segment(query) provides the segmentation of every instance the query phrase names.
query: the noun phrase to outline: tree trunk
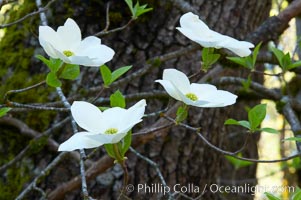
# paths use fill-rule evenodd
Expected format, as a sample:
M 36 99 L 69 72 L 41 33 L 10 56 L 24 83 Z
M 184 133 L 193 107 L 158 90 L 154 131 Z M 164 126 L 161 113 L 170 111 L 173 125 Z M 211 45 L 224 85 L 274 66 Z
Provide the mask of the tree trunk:
M 185 194 L 195 197 L 202 194 L 202 188 L 211 184 L 230 185 L 236 182 L 252 185 L 256 184 L 256 165 L 233 172 L 234 168 L 227 161 L 222 154 L 211 149 L 193 132 L 179 127 L 172 127 L 165 135 L 139 147 L 137 150 L 157 163 L 162 171 L 168 186 L 172 187 L 176 184 L 183 186 L 199 186 L 200 192 Z M 134 67 L 138 70 L 141 62 L 150 58 L 161 55 L 183 48 L 193 42 L 182 36 L 175 28 L 179 25 L 179 17 L 188 10 L 181 8 L 180 4 L 171 1 L 167 3 L 160 2 L 153 4 L 154 12 L 147 14 L 148 18 L 134 25 L 121 34 L 120 33 L 109 36 L 112 41 L 124 41 L 112 43 L 117 51 L 114 65 L 118 66 L 135 62 Z M 196 10 L 201 19 L 205 21 L 209 27 L 219 32 L 241 39 L 257 27 L 262 21 L 268 17 L 271 2 L 267 0 L 263 1 L 248 0 L 240 1 L 226 0 L 224 1 L 190 1 L 191 6 Z M 196 127 L 201 127 L 202 134 L 212 143 L 224 149 L 235 151 L 242 147 L 246 138 L 243 130 L 230 128 L 226 128 L 223 124 L 227 118 L 246 119 L 246 113 L 244 108 L 246 101 L 240 99 L 234 106 L 223 108 L 202 109 L 196 108 L 191 110 L 187 123 Z M 189 75 L 198 71 L 200 67 L 200 52 L 193 53 L 173 59 L 152 70 L 139 79 L 134 80 L 122 89 L 124 93 L 128 92 L 132 93 L 150 91 L 161 88 L 154 80 L 161 78 L 163 69 L 168 68 L 177 68 Z M 159 187 L 161 183 L 154 168 L 131 153 L 128 161 L 130 177 L 130 183 L 136 187 L 143 184 L 155 189 L 155 183 Z M 142 190 L 138 191 L 137 189 L 128 195 L 134 199 L 158 199 L 162 197 L 161 193 Z M 245 157 L 257 158 L 257 149 L 256 145 L 258 137 L 249 138 L 246 149 L 242 152 Z M 219 193 L 205 192 L 203 199 L 222 199 L 221 195 L 226 199 L 233 199 L 232 196 Z M 229 75 L 246 77 L 247 73 L 243 70 L 238 71 L 227 69 L 217 76 Z M 149 101 L 148 111 L 155 111 L 159 108 L 156 102 Z M 235 196 L 253 199 L 253 195 L 241 194 L 235 194 Z M 115 181 L 111 190 L 116 191 L 114 186 L 122 184 Z M 113 193 L 107 193 L 106 198 L 111 198 Z M 237 92 L 234 87 L 225 89 Z M 252 80 L 260 81 L 261 77 L 256 77 Z M 259 102 L 248 102 L 248 106 Z M 248 183 L 246 179 L 254 179 Z M 114 192 L 116 198 L 119 192 Z
M 177 0 L 173 1 L 140 1 L 140 4 L 148 3 L 149 6 L 154 8 L 152 12 L 146 14 L 133 23 L 129 28 L 120 32 L 114 33 L 102 38 L 102 42 L 115 50 L 116 54 L 112 62 L 107 64 L 112 68 L 133 64 L 133 71 L 139 70 L 145 62 L 151 58 L 189 47 L 193 42 L 183 36 L 175 27 L 179 26 L 179 18 L 183 13 L 193 10 L 211 29 L 242 40 L 268 17 L 271 4 L 271 0 L 215 0 L 207 1 L 203 0 L 197 1 L 192 0 L 186 1 Z M 187 192 L 186 195 L 193 197 L 201 195 L 205 186 L 209 189 L 210 184 L 229 185 L 238 182 L 243 183 L 256 184 L 256 165 L 235 171 L 222 154 L 211 149 L 193 132 L 175 125 L 172 129 L 164 129 L 164 137 L 159 137 L 135 148 L 142 154 L 157 163 L 168 185 L 172 189 L 177 183 L 181 186 L 199 188 L 199 191 Z M 247 119 L 245 110 L 246 100 L 239 99 L 235 105 L 224 108 L 191 108 L 188 119 L 186 123 L 195 127 L 201 127 L 201 133 L 213 144 L 225 150 L 235 151 L 242 147 L 246 138 L 243 130 L 224 126 L 224 121 L 229 118 L 240 119 Z M 83 32 L 83 36 L 93 34 L 105 27 L 105 2 L 92 0 L 90 1 L 65 1 L 64 5 L 57 1 L 48 13 L 49 24 L 61 25 L 68 16 L 78 22 Z M 150 63 L 156 65 L 142 76 L 133 80 L 119 88 L 123 94 L 132 94 L 164 89 L 153 80 L 161 79 L 163 70 L 167 68 L 176 68 L 190 75 L 196 73 L 201 67 L 200 61 L 201 57 L 200 51 L 194 51 L 162 63 Z M 129 183 L 135 185 L 135 190 L 128 194 L 131 199 L 167 199 L 167 195 L 163 196 L 158 190 L 162 185 L 154 167 L 139 158 L 134 153 L 129 153 L 127 162 L 130 179 Z M 107 199 L 117 198 L 122 184 L 122 171 L 117 165 L 88 184 L 91 194 L 94 198 Z M 117 27 L 125 23 L 130 16 L 129 12 L 124 1 L 111 1 L 110 7 L 111 27 Z M 101 82 L 100 75 L 91 69 L 82 68 L 83 78 L 80 88 L 89 90 L 93 79 L 93 87 Z M 246 199 L 252 199 L 253 195 L 243 194 L 234 194 L 235 198 L 229 194 L 215 193 L 208 191 L 203 194 L 202 199 L 238 199 L 242 196 Z M 257 149 L 256 145 L 258 137 L 254 136 L 248 140 L 247 146 L 243 152 L 243 156 L 257 158 Z M 163 97 L 163 101 L 148 99 L 147 113 L 155 112 L 165 108 L 168 104 L 167 99 Z M 214 78 L 228 75 L 242 77 L 246 77 L 248 72 L 241 70 L 225 69 L 218 72 Z M 57 179 L 48 179 L 49 183 L 45 183 L 45 188 L 55 188 L 56 180 L 61 180 L 60 172 L 70 173 L 63 164 L 52 176 Z M 157 121 L 159 117 L 151 117 L 144 120 L 143 127 L 148 127 Z M 137 186 L 143 184 L 149 186 L 154 190 L 157 183 L 157 191 L 138 190 Z M 68 199 L 80 199 L 80 189 L 64 198 Z M 224 88 L 238 94 L 237 87 L 228 87 Z M 71 135 L 58 137 L 60 142 Z M 70 90 L 68 95 L 77 94 L 78 90 L 74 91 Z M 262 81 L 261 77 L 253 77 L 253 80 Z M 248 102 L 249 107 L 259 101 Z M 106 97 L 113 91 L 109 91 L 101 97 Z M 255 179 L 251 183 L 244 181 L 246 179 Z M 171 100 L 170 107 L 174 106 L 175 101 Z M 71 169 L 79 166 L 67 166 Z

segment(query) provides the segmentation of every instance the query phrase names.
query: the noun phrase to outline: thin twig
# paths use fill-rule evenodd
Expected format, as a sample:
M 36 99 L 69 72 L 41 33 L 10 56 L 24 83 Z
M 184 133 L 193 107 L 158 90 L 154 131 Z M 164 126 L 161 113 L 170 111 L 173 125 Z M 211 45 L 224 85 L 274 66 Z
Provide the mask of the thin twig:
M 85 151 L 82 149 L 79 150 L 80 154 L 80 171 L 82 183 L 82 191 L 84 196 L 84 200 L 86 198 L 90 199 L 89 194 L 87 188 L 87 184 L 85 174 L 85 170 L 84 161 L 86 157 Z M 67 100 L 67 99 L 64 94 L 61 88 L 59 87 L 57 87 L 56 90 L 59 96 L 64 104 L 66 108 L 70 109 L 71 106 Z M 71 119 L 71 123 L 73 131 L 74 134 L 78 132 L 77 126 L 75 121 L 74 120 L 72 116 Z
M 148 72 L 153 68 L 157 66 L 161 63 L 177 57 L 182 56 L 187 54 L 198 50 L 199 48 L 200 50 L 200 46 L 196 45 L 190 45 L 190 46 L 183 48 L 179 50 L 168 53 L 160 56 L 156 56 L 150 59 L 144 64 L 142 68 L 131 74 L 117 81 L 116 81 L 110 85 L 110 88 L 114 88 L 118 86 L 123 85 L 137 78 L 142 76 Z M 90 88 L 89 92 L 92 92 L 99 91 L 100 87 L 93 87 L 95 88 Z
M 62 152 L 49 164 L 47 166 L 32 182 L 28 185 L 16 199 L 16 200 L 20 200 L 24 199 L 28 192 L 29 192 L 36 187 L 36 183 L 43 177 L 48 175 L 51 169 L 52 170 L 67 154 L 66 152 Z
M 13 126 L 19 129 L 20 132 L 25 135 L 33 138 L 33 142 L 30 142 L 20 153 L 7 163 L 1 166 L 0 167 L 0 174 L 20 160 L 26 155 L 31 148 L 32 145 L 34 145 L 34 141 L 46 136 L 47 137 L 52 133 L 58 129 L 63 127 L 70 119 L 70 117 L 68 117 L 56 124 L 52 127 L 48 129 L 44 132 L 40 133 L 30 128 L 24 123 L 20 120 L 9 117 L 2 117 L 0 120 L 0 124 L 5 123 L 5 124 Z M 57 152 L 58 147 L 59 145 L 57 142 L 50 138 L 48 138 L 47 145 L 49 149 L 49 150 Z M 74 159 L 79 160 L 79 154 L 76 152 L 71 152 L 70 154 Z M 93 162 L 86 160 L 85 164 L 90 167 L 93 163 Z
M 298 118 L 298 117 L 295 112 L 292 108 L 289 102 L 287 102 L 285 106 L 283 108 L 283 114 L 290 125 L 292 130 L 294 134 L 294 137 L 301 137 L 301 124 Z M 298 152 L 301 153 L 301 142 L 297 141 L 296 140 L 296 144 Z
M 158 131 L 172 126 L 174 124 L 172 123 L 168 123 L 159 127 L 151 128 L 145 131 L 140 131 L 136 133 L 133 133 L 132 136 L 143 135 L 148 134 L 153 132 L 157 132 Z
M 37 11 L 35 11 L 26 15 L 19 19 L 13 22 L 1 25 L 0 24 L 0 29 L 3 28 L 5 28 L 19 23 L 27 19 L 28 18 L 33 16 L 44 12 L 48 10 L 51 4 L 52 4 L 57 0 L 52 0 L 48 2 L 45 7 L 37 9 L 39 10 Z
M 250 158 L 240 157 L 235 154 L 235 152 L 230 152 L 222 149 L 209 142 L 200 132 L 200 129 L 198 128 L 192 127 L 186 124 L 182 123 L 180 123 L 179 126 L 186 128 L 186 129 L 194 131 L 208 146 L 217 151 L 225 155 L 231 156 L 237 159 L 251 162 L 258 163 L 271 163 L 287 161 L 292 159 L 301 155 L 301 154 L 297 154 L 283 158 L 279 159 L 269 160 L 262 160 Z M 164 116 L 164 118 L 175 123 L 176 125 L 176 121 L 173 119 L 167 116 Z
M 110 6 L 110 2 L 107 3 L 106 12 L 106 25 L 103 31 L 105 32 L 108 31 L 110 25 L 109 10 Z
M 7 101 L 7 106 L 13 108 L 24 108 L 32 110 L 41 110 L 54 111 L 63 112 L 67 112 L 70 110 L 67 108 L 49 107 L 47 106 L 41 106 L 26 104 L 16 103 L 18 102 Z
M 157 174 L 164 188 L 168 187 L 162 173 L 161 172 L 159 167 L 158 164 L 153 161 L 147 157 L 144 156 L 135 150 L 135 149 L 131 147 L 129 148 L 131 152 L 132 152 L 137 156 L 148 163 L 150 165 L 155 168 Z M 169 199 L 173 199 L 172 195 L 169 191 L 168 193 Z
M 85 151 L 82 149 L 79 150 L 80 154 L 80 170 L 82 185 L 82 190 L 84 198 L 85 199 L 92 199 L 89 195 L 87 188 L 87 184 L 85 174 L 85 167 L 84 162 L 86 155 L 85 156 Z M 60 87 L 56 87 L 57 94 L 58 94 L 65 107 L 68 109 L 71 107 L 68 101 L 61 88 Z M 45 13 L 40 12 L 40 18 L 43 25 L 47 25 L 47 19 Z M 77 131 L 78 132 L 76 123 L 73 118 L 71 115 L 71 123 L 74 135 Z M 40 8 L 41 6 L 41 0 L 36 0 L 37 7 L 41 10 Z M 48 2 L 48 4 L 46 6 L 50 4 Z
M 47 81 L 43 81 L 41 82 L 40 82 L 36 84 L 29 86 L 25 88 L 14 90 L 10 90 L 6 92 L 4 96 L 4 100 L 5 102 L 8 101 L 10 95 L 18 93 L 20 93 L 28 91 L 32 89 L 34 89 L 45 84 L 46 82 Z
M 30 148 L 30 145 L 27 145 L 20 153 L 7 163 L 1 166 L 0 167 L 0 174 L 2 174 L 5 170 L 13 165 L 17 162 L 21 160 L 26 154 Z
M 128 23 L 120 27 L 110 30 L 106 31 L 108 30 L 103 30 L 99 32 L 94 34 L 94 36 L 100 37 L 111 34 L 117 32 L 121 31 L 125 29 L 129 26 L 130 26 L 130 24 L 135 20 L 132 18 L 127 22 Z

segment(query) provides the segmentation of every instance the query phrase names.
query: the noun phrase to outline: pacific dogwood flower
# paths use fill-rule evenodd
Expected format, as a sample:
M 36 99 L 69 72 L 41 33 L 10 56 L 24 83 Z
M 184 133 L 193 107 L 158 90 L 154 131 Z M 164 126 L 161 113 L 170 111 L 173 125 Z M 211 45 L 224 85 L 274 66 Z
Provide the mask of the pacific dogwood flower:
M 218 90 L 214 85 L 206 84 L 200 84 L 194 83 L 190 84 L 188 77 L 183 73 L 175 69 L 165 69 L 163 73 L 163 80 L 156 80 L 156 82 L 160 83 L 164 88 L 169 95 L 177 100 L 184 102 L 186 105 L 190 105 L 200 107 L 222 107 L 234 104 L 236 101 L 237 96 L 227 91 L 222 90 Z
M 210 29 L 204 22 L 200 20 L 198 16 L 190 12 L 184 14 L 180 19 L 180 23 L 181 27 L 177 27 L 178 30 L 187 37 L 192 40 L 204 47 L 223 48 L 229 49 L 231 51 L 241 57 L 249 56 L 251 52 L 249 48 L 253 48 L 254 46 L 252 43 L 244 41 L 240 41 L 228 36 L 221 34 Z
M 45 51 L 50 57 L 63 60 L 66 63 L 82 65 L 87 66 L 98 67 L 111 60 L 115 52 L 110 47 L 101 44 L 101 40 L 94 36 L 89 36 L 82 40 L 81 32 L 80 29 L 74 20 L 68 18 L 63 26 L 58 27 L 57 31 L 54 31 L 51 27 L 47 26 L 39 26 L 39 41 L 41 45 Z
M 88 131 L 79 132 L 75 134 L 70 138 L 66 141 L 60 145 L 58 151 L 72 151 L 76 149 L 90 148 L 94 148 L 100 146 L 104 144 L 112 144 L 117 143 L 126 136 L 129 130 L 131 130 L 133 126 L 142 121 L 145 110 L 146 103 L 144 99 L 138 102 L 134 105 L 128 109 L 125 109 L 117 107 L 110 108 L 102 112 L 99 109 L 99 108 L 87 102 L 81 101 L 76 101 L 72 104 L 71 108 L 71 112 L 74 119 L 79 126 Z

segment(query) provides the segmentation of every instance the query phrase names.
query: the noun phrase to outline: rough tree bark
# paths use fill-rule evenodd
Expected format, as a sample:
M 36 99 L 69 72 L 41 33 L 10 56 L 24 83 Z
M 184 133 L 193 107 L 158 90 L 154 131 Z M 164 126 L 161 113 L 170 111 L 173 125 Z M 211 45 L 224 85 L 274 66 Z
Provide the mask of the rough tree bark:
M 225 180 L 228 185 L 232 178 L 236 179 L 243 183 L 245 179 L 255 178 L 256 165 L 243 170 L 238 171 L 235 177 L 232 177 L 233 167 L 229 165 L 221 154 L 211 150 L 194 133 L 178 127 L 166 131 L 165 137 L 158 138 L 138 148 L 139 152 L 158 163 L 169 186 L 173 186 L 178 183 L 184 186 L 192 184 L 202 187 L 206 184 L 217 183 L 221 184 Z M 117 53 L 113 65 L 119 66 L 133 62 L 135 69 L 139 69 L 139 64 L 150 58 L 164 54 L 184 47 L 192 43 L 174 29 L 179 25 L 179 18 L 187 9 L 181 7 L 181 1 L 170 1 L 166 2 L 156 2 L 152 5 L 154 9 L 145 20 L 136 23 L 121 34 L 113 34 L 108 37 Z M 239 1 L 227 0 L 225 1 L 192 1 L 188 2 L 201 18 L 213 29 L 222 33 L 242 39 L 268 17 L 271 1 L 261 1 L 250 0 Z M 244 107 L 246 102 L 242 98 L 235 106 L 218 109 L 192 109 L 188 120 L 189 124 L 202 128 L 202 133 L 214 144 L 223 148 L 235 151 L 243 145 L 245 136 L 236 133 L 238 129 L 227 129 L 223 126 L 224 120 L 230 117 L 241 119 L 246 117 Z M 141 78 L 132 81 L 121 90 L 125 93 L 132 93 L 162 89 L 152 81 L 161 78 L 163 68 L 177 68 L 189 74 L 196 72 L 200 66 L 200 53 L 196 52 L 164 63 L 146 74 Z M 129 163 L 130 181 L 133 185 L 144 184 L 150 185 L 156 183 L 160 184 L 160 180 L 152 167 L 132 154 L 129 154 Z M 257 138 L 253 137 L 249 141 L 244 155 L 250 157 L 257 157 L 257 151 L 256 146 Z M 150 193 L 145 194 L 135 191 L 129 195 L 134 199 L 143 199 L 147 197 L 154 199 L 160 198 L 162 194 Z M 246 73 L 242 70 L 240 71 L 227 69 L 217 76 L 229 75 L 246 77 Z M 119 180 L 115 180 L 109 191 L 115 191 L 114 193 L 108 192 L 103 198 L 117 197 L 116 186 L 121 184 L 121 176 Z M 220 194 L 213 194 L 208 192 L 204 195 L 204 199 L 221 199 Z M 148 111 L 158 110 L 158 102 L 149 101 Z M 256 179 L 252 182 L 244 182 L 251 185 L 256 183 Z M 188 194 L 195 197 L 201 194 Z M 106 175 L 113 174 L 116 172 L 112 171 Z M 115 2 L 111 7 L 119 5 Z M 252 195 L 246 198 L 253 199 Z M 259 76 L 256 81 L 261 81 Z M 234 90 L 234 88 L 226 88 Z
M 268 17 L 271 4 L 271 0 L 213 0 L 209 1 L 203 0 L 198 1 L 192 0 L 184 1 L 192 6 L 182 6 L 182 0 L 172 1 L 149 1 L 140 1 L 141 4 L 146 3 L 155 9 L 143 17 L 125 30 L 102 38 L 102 41 L 116 51 L 113 61 L 107 65 L 114 67 L 133 64 L 133 71 L 137 70 L 150 58 L 168 53 L 188 46 L 193 43 L 175 29 L 179 24 L 179 17 L 187 11 L 193 11 L 213 29 L 221 33 L 241 39 L 254 30 Z M 155 161 L 159 166 L 169 186 L 173 186 L 178 183 L 183 186 L 193 184 L 202 188 L 207 184 L 232 184 L 231 179 L 240 180 L 255 178 L 256 166 L 254 165 L 233 174 L 233 168 L 220 153 L 213 151 L 200 140 L 195 133 L 179 127 L 175 127 L 171 129 L 165 129 L 165 137 L 159 137 L 137 148 L 139 152 Z M 243 145 L 245 138 L 244 134 L 238 134 L 241 130 L 223 126 L 224 121 L 228 118 L 242 119 L 246 117 L 244 107 L 247 102 L 243 99 L 238 99 L 238 103 L 233 106 L 225 108 L 198 109 L 192 108 L 187 123 L 193 126 L 201 127 L 202 133 L 208 140 L 219 147 L 233 151 L 237 150 Z M 63 23 L 67 17 L 71 17 L 79 23 L 84 35 L 93 34 L 104 28 L 105 2 L 94 1 L 65 1 L 64 6 L 59 2 L 48 11 L 49 22 L 56 25 Z M 138 79 L 133 80 L 119 89 L 124 93 L 135 93 L 163 89 L 153 81 L 161 78 L 164 68 L 177 68 L 189 75 L 197 72 L 200 68 L 200 51 L 194 51 L 193 53 L 173 59 L 158 65 Z M 88 182 L 91 190 L 91 196 L 102 199 L 108 199 L 117 198 L 122 180 L 122 170 L 116 166 L 94 180 Z M 130 178 L 129 182 L 135 186 L 139 184 L 152 185 L 160 182 L 155 170 L 144 161 L 129 153 L 128 163 Z M 110 8 L 111 23 L 112 27 L 125 23 L 129 14 L 124 1 L 111 1 Z M 75 174 L 74 168 L 79 166 L 67 166 L 63 163 L 51 176 L 45 183 L 45 187 L 52 189 L 59 185 L 58 181 L 66 181 L 69 179 L 60 177 L 60 173 Z M 100 82 L 99 75 L 90 69 L 81 69 L 88 78 L 83 78 L 81 89 L 88 89 L 91 80 L 95 78 L 94 85 Z M 166 199 L 159 193 L 144 193 L 136 190 L 128 195 L 134 199 Z M 253 137 L 249 140 L 243 156 L 257 158 L 257 153 L 256 143 L 258 138 Z M 156 100 L 148 100 L 148 113 L 160 110 L 168 104 L 166 97 L 163 102 Z M 224 69 L 214 77 L 229 75 L 233 76 L 246 77 L 247 73 L 243 70 Z M 203 199 L 234 199 L 233 197 L 207 192 L 203 195 Z M 80 199 L 79 190 L 65 196 L 65 199 Z M 144 120 L 144 126 L 154 123 L 158 118 L 152 118 Z M 193 197 L 200 195 L 203 191 L 199 193 L 186 193 Z M 225 89 L 236 92 L 236 87 L 229 87 Z M 256 101 L 248 101 L 248 106 L 259 102 Z M 65 135 L 59 139 L 62 141 L 71 135 Z M 252 199 L 252 195 L 245 195 L 245 199 Z M 261 77 L 254 77 L 254 80 L 261 81 Z M 257 183 L 255 179 L 251 184 Z M 175 103 L 172 99 L 171 106 Z M 110 93 L 103 93 L 104 96 Z

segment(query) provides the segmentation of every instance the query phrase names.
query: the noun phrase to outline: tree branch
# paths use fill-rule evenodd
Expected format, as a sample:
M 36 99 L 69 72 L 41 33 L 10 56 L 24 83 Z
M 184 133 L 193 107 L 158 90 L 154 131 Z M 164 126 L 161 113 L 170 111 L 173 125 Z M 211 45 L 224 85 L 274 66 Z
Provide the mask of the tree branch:
M 250 88 L 266 97 L 273 100 L 280 100 L 282 96 L 280 93 L 275 90 L 271 89 L 269 89 L 258 83 L 252 81 L 250 84 Z M 229 84 L 238 85 L 242 85 L 242 83 L 247 82 L 247 80 L 242 78 L 236 77 L 222 77 L 219 79 L 213 80 L 213 84 L 227 85 Z
M 264 43 L 270 40 L 276 40 L 278 37 L 288 26 L 289 21 L 301 13 L 301 0 L 294 0 L 288 7 L 278 14 L 278 16 L 274 16 L 269 18 L 260 26 L 253 32 L 246 37 L 246 40 L 250 41 L 256 44 L 257 44 L 262 41 Z

